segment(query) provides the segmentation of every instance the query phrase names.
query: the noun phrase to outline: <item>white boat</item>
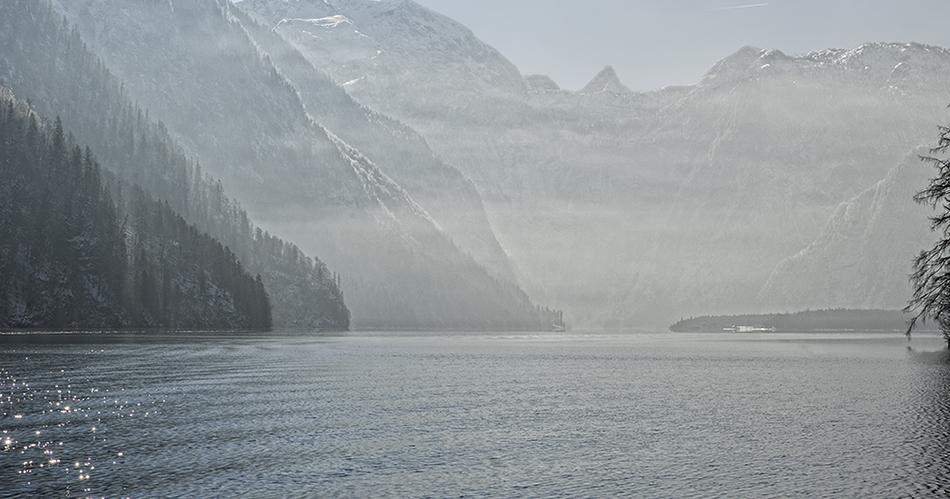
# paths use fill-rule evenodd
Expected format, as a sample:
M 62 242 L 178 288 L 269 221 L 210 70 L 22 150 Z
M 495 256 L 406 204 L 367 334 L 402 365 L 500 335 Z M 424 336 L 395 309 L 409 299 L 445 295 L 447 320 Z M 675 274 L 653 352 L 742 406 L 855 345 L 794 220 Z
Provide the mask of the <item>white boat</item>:
M 775 332 L 775 326 L 767 327 L 761 325 L 747 326 L 732 325 L 734 326 L 724 328 L 724 331 L 739 332 L 743 333 L 752 332 Z

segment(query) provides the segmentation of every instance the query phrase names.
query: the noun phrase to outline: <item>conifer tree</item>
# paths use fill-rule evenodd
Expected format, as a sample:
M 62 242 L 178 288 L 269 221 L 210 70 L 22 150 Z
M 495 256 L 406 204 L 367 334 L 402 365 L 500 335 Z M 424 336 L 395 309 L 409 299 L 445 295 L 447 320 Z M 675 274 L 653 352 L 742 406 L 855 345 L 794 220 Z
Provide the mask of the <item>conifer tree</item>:
M 946 154 L 950 148 L 950 126 L 941 126 L 938 145 L 930 151 L 930 155 L 920 158 L 924 161 L 933 165 L 937 171 L 937 175 L 931 179 L 929 185 L 915 195 L 914 200 L 922 204 L 929 204 L 936 212 L 930 219 L 932 231 L 938 234 L 939 238 L 932 248 L 922 251 L 915 259 L 911 281 L 914 287 L 913 296 L 903 311 L 908 312 L 916 312 L 909 325 L 907 332 L 908 337 L 918 321 L 934 320 L 940 327 L 950 349 L 950 159 L 946 158 Z

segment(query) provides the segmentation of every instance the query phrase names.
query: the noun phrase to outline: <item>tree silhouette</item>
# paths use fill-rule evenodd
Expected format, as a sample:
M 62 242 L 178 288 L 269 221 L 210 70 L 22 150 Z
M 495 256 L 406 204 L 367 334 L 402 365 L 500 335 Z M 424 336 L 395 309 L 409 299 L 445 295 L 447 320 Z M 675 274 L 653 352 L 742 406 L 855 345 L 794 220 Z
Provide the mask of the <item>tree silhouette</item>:
M 910 279 L 914 287 L 913 297 L 905 308 L 905 312 L 916 312 L 907 329 L 908 337 L 918 321 L 934 320 L 939 326 L 950 349 L 950 159 L 942 158 L 950 147 L 950 126 L 941 126 L 938 145 L 930 151 L 930 155 L 920 158 L 936 167 L 937 173 L 926 188 L 916 194 L 913 200 L 922 204 L 929 204 L 937 213 L 930 217 L 932 231 L 939 234 L 939 238 L 932 248 L 921 252 L 915 259 L 913 272 Z

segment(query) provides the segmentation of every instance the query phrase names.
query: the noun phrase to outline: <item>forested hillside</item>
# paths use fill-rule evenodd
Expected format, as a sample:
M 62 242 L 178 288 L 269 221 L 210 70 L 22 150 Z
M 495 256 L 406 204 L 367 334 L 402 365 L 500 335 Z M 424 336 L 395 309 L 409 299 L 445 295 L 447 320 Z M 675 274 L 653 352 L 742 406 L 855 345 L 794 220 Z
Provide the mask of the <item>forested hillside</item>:
M 270 303 L 260 278 L 252 278 L 228 249 L 184 221 L 164 203 L 158 203 L 137 186 L 130 188 L 114 177 L 106 188 L 104 177 L 89 147 L 84 150 L 65 134 L 59 118 L 51 127 L 41 121 L 25 102 L 17 101 L 9 90 L 0 88 L 0 328 L 102 328 L 133 327 L 270 329 L 271 323 Z M 120 201 L 115 204 L 110 189 Z
M 64 127 L 76 134 L 77 140 L 90 146 L 105 169 L 114 173 L 124 181 L 139 185 L 151 196 L 164 202 L 187 221 L 227 246 L 251 273 L 261 275 L 264 286 L 271 299 L 274 326 L 324 329 L 346 329 L 349 325 L 349 311 L 344 303 L 338 281 L 323 263 L 304 254 L 299 248 L 257 228 L 239 204 L 229 198 L 220 182 L 203 172 L 199 164 L 187 157 L 164 125 L 154 120 L 131 100 L 123 86 L 87 47 L 77 30 L 70 28 L 61 14 L 47 1 L 10 0 L 0 3 L 0 84 L 8 85 L 20 96 L 27 97 L 42 116 L 61 116 Z

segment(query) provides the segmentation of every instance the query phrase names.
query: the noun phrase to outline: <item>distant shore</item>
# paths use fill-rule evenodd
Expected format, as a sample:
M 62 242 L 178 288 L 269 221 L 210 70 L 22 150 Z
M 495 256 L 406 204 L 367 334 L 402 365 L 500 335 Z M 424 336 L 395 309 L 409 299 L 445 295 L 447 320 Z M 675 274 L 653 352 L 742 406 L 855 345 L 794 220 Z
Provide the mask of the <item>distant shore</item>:
M 701 316 L 682 319 L 669 327 L 672 332 L 710 332 L 732 330 L 736 328 L 753 328 L 757 330 L 774 328 L 775 331 L 845 331 L 864 330 L 887 331 L 906 331 L 911 316 L 898 310 L 822 309 L 824 310 L 808 310 L 792 313 L 755 314 L 739 315 Z M 935 325 L 929 322 L 916 328 L 923 331 L 937 330 Z

